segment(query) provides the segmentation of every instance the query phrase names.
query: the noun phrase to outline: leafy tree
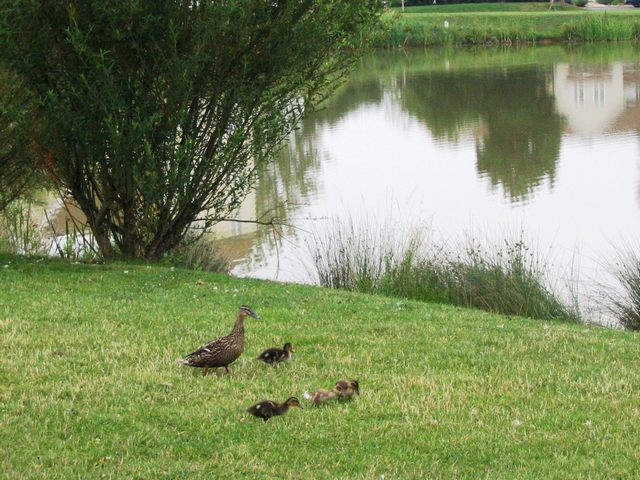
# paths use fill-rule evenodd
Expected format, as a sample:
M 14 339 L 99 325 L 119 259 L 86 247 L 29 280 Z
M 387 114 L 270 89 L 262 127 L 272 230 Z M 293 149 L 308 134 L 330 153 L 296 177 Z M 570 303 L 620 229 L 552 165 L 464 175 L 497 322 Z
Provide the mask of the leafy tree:
M 8 205 L 35 183 L 39 176 L 34 164 L 35 153 L 36 147 L 32 140 L 33 130 L 36 124 L 33 117 L 35 111 L 33 100 L 16 75 L 6 68 L 0 66 L 0 211 L 4 210 Z
M 336 85 L 345 74 L 375 21 L 382 4 L 377 0 L 198 0 L 132 0 L 113 2 L 94 0 L 0 0 L 0 54 L 22 77 L 40 101 L 43 127 L 39 142 L 51 155 L 47 171 L 55 183 L 78 203 L 104 257 L 158 258 L 178 244 L 195 221 L 205 228 L 232 214 L 253 185 L 256 169 L 272 158 L 305 113 L 318 104 Z

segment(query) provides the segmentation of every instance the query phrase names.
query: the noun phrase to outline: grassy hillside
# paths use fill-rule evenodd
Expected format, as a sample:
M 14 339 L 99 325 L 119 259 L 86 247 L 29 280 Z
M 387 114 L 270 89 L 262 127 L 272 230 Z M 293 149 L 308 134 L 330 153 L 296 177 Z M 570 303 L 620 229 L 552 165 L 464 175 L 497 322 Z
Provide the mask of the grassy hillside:
M 396 8 L 383 16 L 386 25 L 385 32 L 377 39 L 377 45 L 383 47 L 445 45 L 463 45 L 527 43 L 555 41 L 601 41 L 637 39 L 640 32 L 640 10 L 629 8 L 610 10 L 589 10 L 574 8 L 550 11 L 546 10 L 541 11 L 511 10 L 508 4 L 488 10 L 481 4 L 467 4 L 465 9 L 440 10 L 416 7 L 408 9 L 402 14 Z
M 475 311 L 292 285 L 280 284 L 142 265 L 72 265 L 51 260 L 27 260 L 0 255 L 0 476 L 7 478 L 188 478 L 199 476 L 238 478 L 446 478 L 631 478 L 640 475 L 640 408 L 638 404 L 640 343 L 636 334 L 593 327 L 508 318 Z M 232 366 L 234 374 L 203 377 L 176 362 L 186 352 L 231 328 L 238 305 L 247 303 L 263 316 L 261 321 L 248 320 L 245 354 Z M 339 378 L 358 378 L 363 396 L 351 402 L 296 410 L 265 423 L 245 414 L 246 406 L 266 398 L 281 400 L 317 387 L 329 387 Z M 296 352 L 292 363 L 274 369 L 252 360 L 263 348 L 291 341 Z
M 435 5 L 429 5 L 405 7 L 405 13 L 450 13 L 473 12 L 544 12 L 549 11 L 549 2 L 514 2 L 510 3 L 500 2 L 495 3 L 468 3 Z M 555 11 L 566 10 L 575 11 L 579 11 L 579 8 L 570 4 L 559 3 L 554 6 Z M 394 11 L 400 12 L 402 8 L 396 7 Z

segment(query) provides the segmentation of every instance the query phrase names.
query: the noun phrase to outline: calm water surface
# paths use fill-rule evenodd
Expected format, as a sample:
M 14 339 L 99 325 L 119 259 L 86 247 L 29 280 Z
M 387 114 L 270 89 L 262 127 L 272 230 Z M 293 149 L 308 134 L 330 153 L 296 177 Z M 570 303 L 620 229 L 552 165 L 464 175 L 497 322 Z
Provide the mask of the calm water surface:
M 439 50 L 377 53 L 363 60 L 350 81 L 337 92 L 323 110 L 307 118 L 277 162 L 262 173 L 257 190 L 247 200 L 239 214 L 244 218 L 270 217 L 275 212 L 294 227 L 284 229 L 281 242 L 275 242 L 271 231 L 246 224 L 221 224 L 216 233 L 235 261 L 234 274 L 298 282 L 314 281 L 309 262 L 309 232 L 325 229 L 336 219 L 377 219 L 398 225 L 398 230 L 421 228 L 441 238 L 456 238 L 465 232 L 494 237 L 524 230 L 542 252 L 549 250 L 561 277 L 572 264 L 581 281 L 598 282 L 617 245 L 640 235 L 640 51 L 631 45 L 594 47 L 568 48 L 558 46 L 500 50 Z

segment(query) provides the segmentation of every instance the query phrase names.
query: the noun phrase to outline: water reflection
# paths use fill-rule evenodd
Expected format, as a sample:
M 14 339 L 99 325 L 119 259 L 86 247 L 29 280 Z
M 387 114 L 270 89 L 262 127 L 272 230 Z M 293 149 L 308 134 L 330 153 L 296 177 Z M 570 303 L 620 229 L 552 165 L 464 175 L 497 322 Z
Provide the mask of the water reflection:
M 242 247 L 233 255 L 242 259 L 235 272 L 273 279 L 277 269 L 281 280 L 304 281 L 308 278 L 299 263 L 305 259 L 306 230 L 323 226 L 307 219 L 355 216 L 364 209 L 374 217 L 395 204 L 405 222 L 432 222 L 433 229 L 453 235 L 474 225 L 492 231 L 530 227 L 543 245 L 554 244 L 571 255 L 577 245 L 591 258 L 580 265 L 593 270 L 618 235 L 639 235 L 638 172 L 640 117 L 640 55 L 635 45 L 607 45 L 576 48 L 553 47 L 497 50 L 451 50 L 379 53 L 363 60 L 350 82 L 343 86 L 321 110 L 306 120 L 275 164 L 262 171 L 256 193 L 248 202 L 244 217 L 253 219 L 271 211 L 296 227 L 285 233 L 286 240 L 277 250 L 270 230 L 259 228 L 242 236 Z
M 488 178 L 493 187 L 500 185 L 510 201 L 526 201 L 546 177 L 553 183 L 561 141 L 564 120 L 557 112 L 552 91 L 548 87 L 552 67 L 542 66 L 487 71 L 434 73 L 411 76 L 403 86 L 402 105 L 405 110 L 422 120 L 436 138 L 455 141 L 463 131 L 473 130 L 476 141 L 477 171 L 482 176 Z

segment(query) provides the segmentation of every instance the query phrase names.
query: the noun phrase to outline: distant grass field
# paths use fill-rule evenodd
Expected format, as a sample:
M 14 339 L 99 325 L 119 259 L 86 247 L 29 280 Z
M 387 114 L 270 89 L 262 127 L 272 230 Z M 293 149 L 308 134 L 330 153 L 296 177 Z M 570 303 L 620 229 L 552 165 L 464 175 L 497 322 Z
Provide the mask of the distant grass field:
M 452 13 L 475 12 L 481 13 L 484 12 L 542 12 L 549 11 L 549 2 L 533 2 L 529 3 L 525 2 L 497 2 L 495 3 L 467 3 L 440 5 L 430 5 L 405 7 L 405 13 Z M 560 2 L 554 6 L 555 11 L 564 10 L 579 10 L 579 8 L 570 4 Z M 401 7 L 396 7 L 394 11 L 401 12 Z
M 433 7 L 414 7 L 401 14 L 396 8 L 383 16 L 384 32 L 379 35 L 375 45 L 382 47 L 448 45 L 467 45 L 558 42 L 629 40 L 637 39 L 640 34 L 640 9 L 590 10 L 569 7 L 552 11 L 546 10 L 539 11 L 534 8 L 530 11 L 518 10 L 510 10 L 514 4 L 505 3 L 502 10 L 482 10 L 486 4 L 466 4 L 464 9 L 435 11 L 427 10 Z M 586 36 L 582 31 L 586 29 Z
M 0 477 L 5 478 L 356 478 L 517 478 L 521 479 L 636 478 L 640 475 L 640 407 L 638 403 L 640 343 L 636 334 L 587 326 L 510 318 L 476 311 L 318 288 L 260 281 L 138 264 L 81 265 L 0 255 Z M 176 362 L 178 358 L 209 339 L 228 332 L 240 304 L 247 303 L 263 316 L 261 321 L 248 320 L 245 354 L 232 366 L 234 374 L 204 377 Z M 339 378 L 358 378 L 363 393 L 356 401 L 294 411 L 265 423 L 246 414 L 245 407 L 266 398 L 280 400 L 319 387 L 329 387 Z M 263 348 L 291 341 L 296 352 L 291 363 L 274 369 L 252 360 Z

